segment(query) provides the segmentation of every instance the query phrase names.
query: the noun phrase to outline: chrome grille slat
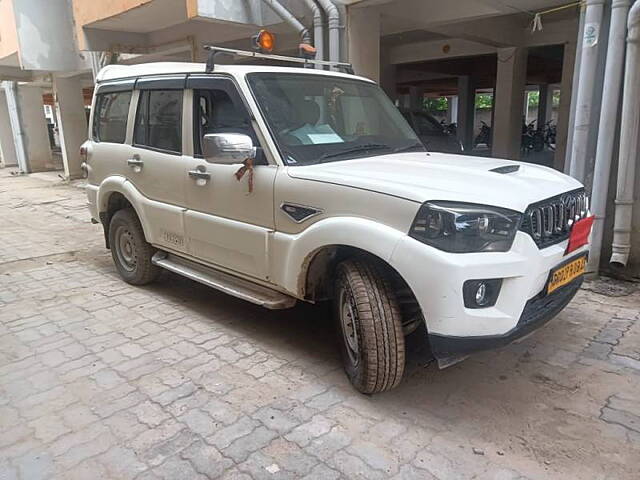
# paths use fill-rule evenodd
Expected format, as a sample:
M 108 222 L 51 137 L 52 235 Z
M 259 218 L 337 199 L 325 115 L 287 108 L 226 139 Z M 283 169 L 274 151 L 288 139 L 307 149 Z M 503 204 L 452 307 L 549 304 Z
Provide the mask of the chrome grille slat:
M 525 212 L 520 230 L 529 234 L 540 249 L 559 243 L 567 239 L 574 222 L 588 215 L 588 201 L 584 189 L 577 189 L 530 205 Z

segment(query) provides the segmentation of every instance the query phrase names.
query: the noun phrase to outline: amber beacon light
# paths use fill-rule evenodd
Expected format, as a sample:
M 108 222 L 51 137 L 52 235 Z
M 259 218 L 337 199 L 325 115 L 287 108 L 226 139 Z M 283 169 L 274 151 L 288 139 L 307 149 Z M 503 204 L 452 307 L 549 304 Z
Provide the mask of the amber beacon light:
M 266 30 L 260 30 L 258 34 L 253 37 L 254 47 L 263 53 L 271 53 L 275 46 L 275 38 L 274 34 Z

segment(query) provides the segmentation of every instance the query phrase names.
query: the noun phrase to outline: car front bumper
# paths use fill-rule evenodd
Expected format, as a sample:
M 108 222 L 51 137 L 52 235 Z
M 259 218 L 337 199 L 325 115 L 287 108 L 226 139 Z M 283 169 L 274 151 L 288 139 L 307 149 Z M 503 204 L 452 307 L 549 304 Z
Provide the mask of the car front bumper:
M 551 270 L 574 258 L 588 254 L 588 245 L 565 256 L 567 240 L 540 250 L 527 233 L 518 232 L 510 252 L 497 252 L 454 254 L 440 251 L 408 237 L 399 242 L 392 255 L 390 263 L 404 279 L 412 290 L 422 310 L 434 352 L 438 356 L 447 356 L 487 349 L 506 344 L 529 333 L 542 325 L 559 313 L 571 300 L 579 288 L 581 282 L 580 278 L 547 295 L 546 286 Z M 496 303 L 492 307 L 471 309 L 464 306 L 463 287 L 465 280 L 502 279 L 502 286 Z
M 577 293 L 583 281 L 581 277 L 548 295 L 542 292 L 527 302 L 516 326 L 508 332 L 502 335 L 459 337 L 428 334 L 432 352 L 436 358 L 446 358 L 501 347 L 527 335 L 548 322 L 564 309 Z

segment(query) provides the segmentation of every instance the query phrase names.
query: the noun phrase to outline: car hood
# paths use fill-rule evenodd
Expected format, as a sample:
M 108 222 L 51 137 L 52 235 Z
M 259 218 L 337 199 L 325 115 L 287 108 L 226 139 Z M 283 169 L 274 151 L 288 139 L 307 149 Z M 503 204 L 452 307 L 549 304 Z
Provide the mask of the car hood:
M 394 154 L 305 166 L 288 167 L 288 174 L 294 178 L 342 185 L 396 196 L 420 203 L 433 200 L 448 200 L 497 206 L 523 212 L 529 204 L 582 186 L 578 181 L 550 168 L 522 162 L 498 159 L 439 153 L 428 153 L 419 152 Z M 516 171 L 501 173 L 492 170 L 500 167 L 519 166 Z

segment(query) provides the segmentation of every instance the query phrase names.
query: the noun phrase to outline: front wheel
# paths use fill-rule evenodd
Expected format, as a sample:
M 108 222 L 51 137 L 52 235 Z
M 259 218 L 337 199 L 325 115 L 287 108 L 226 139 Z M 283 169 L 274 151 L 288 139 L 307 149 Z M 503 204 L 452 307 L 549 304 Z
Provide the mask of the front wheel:
M 405 348 L 400 309 L 393 289 L 386 273 L 380 265 L 370 261 L 358 259 L 350 259 L 339 264 L 336 271 L 336 287 L 334 299 L 334 313 L 339 330 L 341 349 L 345 371 L 354 387 L 361 392 L 369 394 L 389 390 L 397 386 L 401 381 L 405 364 Z

